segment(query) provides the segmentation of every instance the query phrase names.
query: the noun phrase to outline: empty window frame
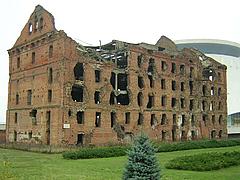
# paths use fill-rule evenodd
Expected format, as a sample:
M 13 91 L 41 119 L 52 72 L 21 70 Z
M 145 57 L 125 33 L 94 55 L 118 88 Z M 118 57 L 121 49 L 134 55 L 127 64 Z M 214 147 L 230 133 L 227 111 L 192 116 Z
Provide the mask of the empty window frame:
M 82 111 L 78 111 L 77 114 L 77 123 L 80 124 L 84 124 L 84 112 Z
M 142 106 L 143 104 L 143 93 L 141 92 L 139 92 L 137 98 L 138 106 Z
M 184 114 L 181 115 L 182 123 L 181 125 L 182 127 L 185 126 L 186 122 L 186 118 Z
M 138 76 L 138 86 L 140 89 L 144 88 L 144 82 L 143 78 L 144 77 Z
M 172 119 L 173 117 L 173 125 L 177 125 L 177 118 L 176 114 L 173 114 Z
M 138 67 L 141 68 L 143 61 L 143 55 L 138 55 L 137 60 Z
M 172 98 L 171 102 L 171 106 L 172 108 L 176 107 L 177 102 L 176 98 Z
M 53 72 L 52 68 L 49 68 L 48 71 L 48 82 L 50 85 L 53 81 Z
M 18 57 L 17 60 L 17 68 L 20 68 L 20 57 Z
M 52 102 L 52 90 L 48 90 L 48 101 L 49 103 Z
M 166 106 L 167 102 L 167 96 L 165 95 L 164 94 L 161 98 L 161 104 L 164 108 Z
M 153 74 L 154 72 L 155 60 L 152 58 L 149 59 L 148 68 L 148 74 Z
M 31 34 L 33 30 L 33 26 L 32 23 L 29 23 L 28 29 L 29 35 Z
M 189 108 L 189 109 L 191 112 L 194 108 L 194 99 L 190 99 Z
M 34 64 L 36 60 L 36 56 L 35 52 L 32 52 L 32 64 Z
M 180 65 L 180 74 L 185 74 L 185 65 Z
M 31 105 L 32 103 L 32 90 L 28 90 L 27 93 L 27 105 Z
M 150 125 L 153 126 L 155 125 L 156 118 L 155 114 L 151 114 L 151 116 Z
M 99 91 L 95 91 L 94 96 L 94 98 L 95 104 L 100 104 L 100 92 Z
M 42 17 L 40 18 L 39 29 L 42 30 L 43 28 L 43 18 Z
M 78 134 L 77 139 L 77 145 L 83 145 L 84 143 L 84 134 L 82 133 L 80 134 Z
M 19 103 L 19 94 L 17 92 L 16 97 L 16 105 L 20 104 Z
M 211 92 L 210 93 L 212 97 L 214 94 L 214 87 L 211 87 Z
M 99 70 L 95 70 L 95 82 L 100 82 L 101 80 L 101 71 Z
M 189 81 L 189 85 L 190 95 L 194 94 L 193 93 L 193 81 Z
M 84 72 L 83 63 L 77 63 L 75 67 L 74 68 L 74 75 L 76 80 L 79 80 L 83 81 L 84 77 Z
M 166 80 L 165 79 L 161 79 L 161 89 L 166 89 Z
M 154 80 L 152 75 L 148 75 L 149 80 L 149 84 L 151 88 L 154 88 Z
M 14 117 L 14 123 L 17 123 L 18 121 L 18 114 L 19 113 L 15 112 Z
M 72 86 L 71 97 L 72 95 L 72 100 L 76 102 L 83 102 L 84 98 L 83 97 L 84 93 L 84 89 L 83 86 L 80 86 L 75 84 Z
M 161 69 L 162 71 L 166 71 L 167 69 L 167 65 L 166 61 L 161 61 Z
M 166 131 L 162 130 L 162 141 L 165 141 L 166 139 Z
M 218 88 L 218 96 L 221 96 L 221 88 Z
M 212 124 L 214 125 L 216 121 L 215 116 L 216 115 L 212 115 Z
M 116 123 L 116 112 L 111 112 L 111 127 L 113 127 Z
M 222 105 L 221 101 L 219 101 L 218 106 L 218 110 L 222 110 Z
M 38 110 L 34 109 L 30 112 L 30 116 L 32 119 L 32 123 L 33 125 L 37 125 L 37 111 Z
M 182 82 L 180 84 L 180 90 L 183 91 L 185 90 L 185 84 L 186 83 Z
M 207 117 L 208 119 L 207 115 L 203 114 L 205 115 L 202 115 L 202 120 L 205 126 L 207 126 Z
M 139 125 L 143 125 L 144 117 L 145 116 L 141 113 L 139 113 L 138 121 L 137 124 Z
M 130 124 L 130 112 L 126 112 L 125 115 L 125 124 Z
M 165 113 L 163 115 L 162 113 L 161 121 L 161 125 L 163 125 L 167 124 L 167 117 Z
M 190 78 L 193 78 L 194 70 L 194 68 L 192 67 L 190 67 Z
M 223 121 L 223 117 L 224 116 L 220 115 L 218 121 L 220 126 L 221 124 L 222 126 Z
M 53 45 L 51 45 L 49 46 L 49 50 L 48 54 L 49 58 L 52 58 L 53 56 Z
M 172 63 L 171 69 L 171 73 L 176 73 L 176 64 L 174 63 Z
M 201 106 L 201 110 L 204 111 L 205 111 L 207 106 L 207 102 L 203 100 Z
M 185 108 L 185 98 L 180 98 L 180 106 L 181 108 Z
M 196 122 L 195 124 L 195 117 L 192 113 L 191 118 L 191 126 L 195 126 Z
M 172 81 L 172 90 L 175 91 L 176 89 L 176 81 Z
M 101 127 L 101 112 L 96 112 L 96 113 L 95 117 L 96 115 L 95 120 L 95 127 Z
M 128 82 L 128 75 L 126 74 L 121 73 L 117 74 L 117 89 L 120 90 L 127 90 Z
M 154 96 L 153 95 L 149 95 L 148 98 L 149 100 L 148 101 L 147 108 L 152 108 L 154 105 Z
M 206 96 L 207 94 L 207 87 L 208 86 L 204 85 L 202 87 L 202 92 L 203 96 Z

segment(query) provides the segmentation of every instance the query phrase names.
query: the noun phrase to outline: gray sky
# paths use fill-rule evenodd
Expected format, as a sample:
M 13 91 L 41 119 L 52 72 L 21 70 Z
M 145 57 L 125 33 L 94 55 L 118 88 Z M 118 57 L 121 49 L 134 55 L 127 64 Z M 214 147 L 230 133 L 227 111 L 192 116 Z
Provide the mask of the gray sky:
M 1 24 L 0 35 L 0 80 L 1 84 L 0 99 L 0 122 L 5 122 L 7 103 L 8 79 L 8 57 L 7 50 L 11 48 L 19 36 L 21 31 L 37 4 L 41 5 L 55 17 L 55 23 L 58 30 L 62 29 L 71 37 L 76 40 L 83 41 L 93 45 L 98 45 L 100 39 L 103 44 L 109 42 L 113 39 L 121 40 L 134 43 L 143 42 L 155 44 L 162 34 L 173 40 L 186 39 L 219 39 L 232 41 L 240 43 L 240 2 L 236 0 L 145 0 L 70 0 L 66 1 L 62 0 L 6 0 L 1 2 L 0 11 L 0 20 Z

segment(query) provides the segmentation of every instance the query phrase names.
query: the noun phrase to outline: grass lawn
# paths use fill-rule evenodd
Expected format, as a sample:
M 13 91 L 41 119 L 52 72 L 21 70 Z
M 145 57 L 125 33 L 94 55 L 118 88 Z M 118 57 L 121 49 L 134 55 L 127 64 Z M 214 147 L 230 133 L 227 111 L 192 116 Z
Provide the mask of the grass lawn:
M 72 160 L 67 160 L 63 159 L 61 154 L 46 154 L 27 152 L 15 150 L 4 149 L 0 149 L 0 178 L 1 180 L 1 175 L 6 169 L 3 165 L 3 161 L 7 159 L 10 163 L 9 170 L 10 173 L 15 175 L 16 178 L 12 179 L 33 180 L 42 179 L 40 180 L 48 179 L 46 180 L 52 179 L 57 180 L 61 179 L 68 180 L 114 180 L 121 179 L 124 165 L 127 161 L 127 157 L 104 158 L 100 159 Z M 231 151 L 235 150 L 240 151 L 240 146 L 234 146 L 236 147 L 219 148 L 203 149 L 180 151 L 175 152 L 159 153 L 157 154 L 161 167 L 161 174 L 164 174 L 162 179 L 169 180 L 184 180 L 182 179 L 203 180 L 213 179 L 222 180 L 236 180 L 240 179 L 240 166 L 237 166 L 219 170 L 206 172 L 199 172 L 179 170 L 164 169 L 164 164 L 170 159 L 180 156 L 185 155 L 189 155 L 206 152 L 212 152 L 216 151 L 220 152 Z

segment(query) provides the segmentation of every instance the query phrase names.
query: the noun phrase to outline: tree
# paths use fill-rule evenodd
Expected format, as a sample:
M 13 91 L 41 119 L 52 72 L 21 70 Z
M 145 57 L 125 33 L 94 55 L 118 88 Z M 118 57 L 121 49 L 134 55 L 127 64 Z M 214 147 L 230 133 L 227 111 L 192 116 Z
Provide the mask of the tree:
M 124 171 L 123 178 L 125 180 L 159 180 L 160 178 L 160 170 L 159 165 L 157 161 L 157 159 L 155 155 L 155 151 L 149 139 L 146 135 L 142 134 L 136 138 L 132 147 L 128 152 L 128 162 L 126 166 Z

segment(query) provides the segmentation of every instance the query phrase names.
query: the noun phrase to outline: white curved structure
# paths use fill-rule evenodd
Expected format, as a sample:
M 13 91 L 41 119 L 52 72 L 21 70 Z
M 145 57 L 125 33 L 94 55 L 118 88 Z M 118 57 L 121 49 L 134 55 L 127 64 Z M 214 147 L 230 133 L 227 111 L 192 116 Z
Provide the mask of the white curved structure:
M 181 40 L 175 41 L 176 44 L 179 49 L 181 49 L 185 47 L 190 48 L 194 48 L 199 50 L 208 56 L 213 58 L 219 62 L 226 65 L 227 67 L 227 85 L 228 95 L 227 99 L 228 107 L 228 113 L 229 115 L 235 113 L 240 112 L 240 44 L 233 42 L 221 40 L 207 39 L 191 39 L 189 40 Z

